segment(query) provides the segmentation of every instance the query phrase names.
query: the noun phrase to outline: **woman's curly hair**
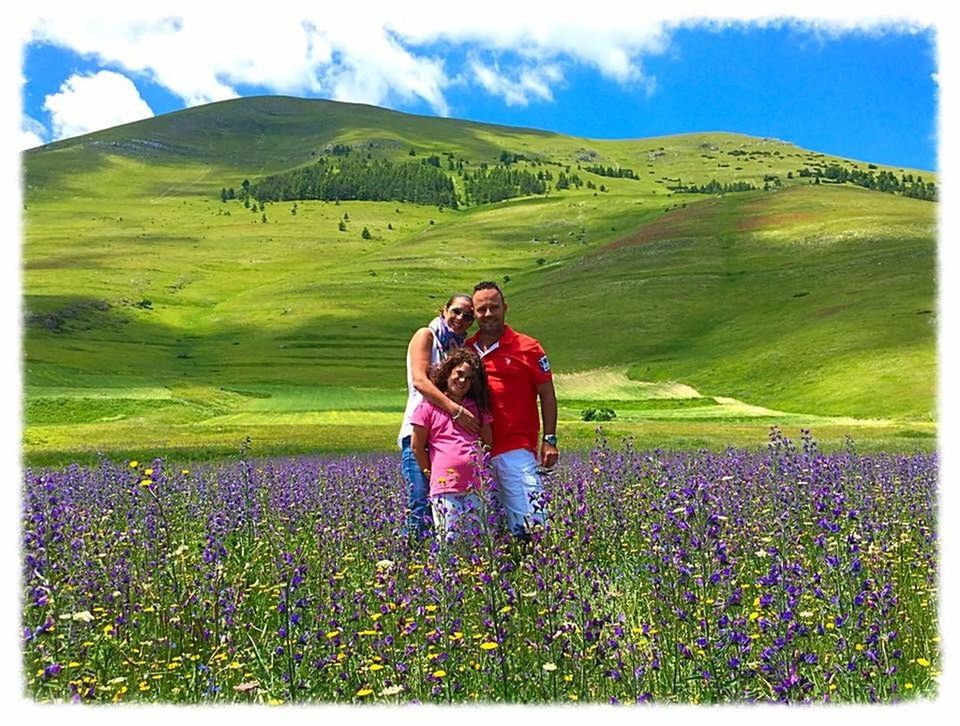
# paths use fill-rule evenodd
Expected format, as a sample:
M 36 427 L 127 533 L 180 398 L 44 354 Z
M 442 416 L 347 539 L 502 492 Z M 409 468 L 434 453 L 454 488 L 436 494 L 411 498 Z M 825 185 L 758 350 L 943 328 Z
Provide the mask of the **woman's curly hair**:
M 446 358 L 432 369 L 430 377 L 433 382 L 441 392 L 447 393 L 449 377 L 454 369 L 464 363 L 469 364 L 473 371 L 473 376 L 468 394 L 481 411 L 489 411 L 489 389 L 486 375 L 482 361 L 473 353 L 465 348 L 459 348 L 451 351 Z

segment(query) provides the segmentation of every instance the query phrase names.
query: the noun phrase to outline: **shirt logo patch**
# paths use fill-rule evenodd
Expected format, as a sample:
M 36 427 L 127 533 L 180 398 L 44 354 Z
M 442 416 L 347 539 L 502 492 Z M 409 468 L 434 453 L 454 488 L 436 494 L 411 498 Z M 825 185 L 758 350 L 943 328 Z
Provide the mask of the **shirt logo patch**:
M 539 359 L 538 363 L 541 371 L 545 373 L 550 372 L 550 364 L 546 354 Z
M 506 365 L 510 365 L 512 362 L 511 358 L 510 357 L 506 357 L 505 360 Z

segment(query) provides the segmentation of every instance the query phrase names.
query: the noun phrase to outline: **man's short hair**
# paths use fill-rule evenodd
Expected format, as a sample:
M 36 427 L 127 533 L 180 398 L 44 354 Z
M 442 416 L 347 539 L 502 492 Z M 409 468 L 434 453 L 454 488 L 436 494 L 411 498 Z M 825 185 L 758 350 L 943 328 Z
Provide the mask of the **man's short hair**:
M 505 302 L 505 298 L 501 289 L 495 281 L 481 281 L 476 284 L 473 289 L 473 293 L 483 290 L 495 289 L 499 293 L 502 302 Z

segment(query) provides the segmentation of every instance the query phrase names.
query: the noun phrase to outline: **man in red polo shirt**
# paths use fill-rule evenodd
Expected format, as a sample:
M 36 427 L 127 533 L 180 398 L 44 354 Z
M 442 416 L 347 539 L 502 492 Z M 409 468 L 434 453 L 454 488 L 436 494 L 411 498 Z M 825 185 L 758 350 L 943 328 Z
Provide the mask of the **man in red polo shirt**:
M 546 468 L 552 467 L 558 459 L 556 432 L 557 418 L 557 403 L 549 361 L 539 342 L 533 338 L 516 332 L 505 324 L 506 304 L 497 283 L 487 281 L 476 284 L 473 294 L 473 309 L 480 330 L 465 343 L 478 354 L 483 362 L 489 384 L 493 419 L 493 445 L 491 453 L 491 468 L 498 487 L 498 495 L 506 513 L 508 526 L 515 535 L 526 537 L 531 526 L 544 523 L 546 517 L 542 482 L 537 470 L 539 461 Z M 540 438 L 540 420 L 542 414 L 544 435 Z

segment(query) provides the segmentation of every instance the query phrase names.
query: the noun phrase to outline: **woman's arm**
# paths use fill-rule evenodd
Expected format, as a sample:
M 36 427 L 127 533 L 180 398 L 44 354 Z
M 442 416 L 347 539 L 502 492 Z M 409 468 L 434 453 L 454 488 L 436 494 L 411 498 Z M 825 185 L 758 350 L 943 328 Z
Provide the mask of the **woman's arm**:
M 418 329 L 411 339 L 408 347 L 413 385 L 427 400 L 448 413 L 451 417 L 455 416 L 458 424 L 471 433 L 479 433 L 479 423 L 474 415 L 454 402 L 438 389 L 430 379 L 429 375 L 431 352 L 433 345 L 433 333 L 428 327 Z
M 411 440 L 411 446 L 419 467 L 429 482 L 430 476 L 430 461 L 426 450 L 427 438 L 427 432 L 426 428 L 418 424 L 413 424 L 413 432 Z

